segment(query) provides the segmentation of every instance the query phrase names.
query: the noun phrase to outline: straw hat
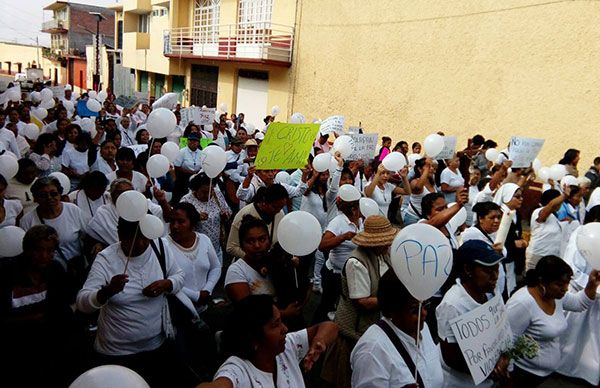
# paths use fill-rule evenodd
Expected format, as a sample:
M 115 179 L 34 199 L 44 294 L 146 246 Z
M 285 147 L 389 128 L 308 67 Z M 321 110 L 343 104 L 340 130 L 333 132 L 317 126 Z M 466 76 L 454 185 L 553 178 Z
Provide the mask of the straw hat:
M 373 215 L 366 218 L 364 225 L 364 230 L 358 233 L 352 240 L 352 242 L 359 246 L 366 247 L 374 247 L 391 245 L 399 229 L 392 227 L 390 222 L 386 217 L 379 215 Z

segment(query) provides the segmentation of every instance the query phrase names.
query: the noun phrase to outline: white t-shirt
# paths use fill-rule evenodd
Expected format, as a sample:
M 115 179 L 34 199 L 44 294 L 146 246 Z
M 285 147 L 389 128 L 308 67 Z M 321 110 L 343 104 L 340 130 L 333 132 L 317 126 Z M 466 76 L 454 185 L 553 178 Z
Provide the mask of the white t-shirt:
M 227 271 L 224 283 L 224 286 L 236 283 L 247 283 L 249 286 L 251 295 L 258 295 L 263 294 L 275 296 L 275 289 L 268 276 L 266 277 L 262 275 L 249 265 L 242 259 L 238 259 L 234 263 L 230 265 Z
M 174 163 L 175 166 L 180 167 L 191 170 L 197 172 L 201 169 L 202 165 L 202 153 L 200 149 L 195 150 L 197 151 L 191 151 L 188 147 L 184 147 L 186 148 L 181 149 Z
M 73 147 L 65 147 L 65 148 L 62 154 L 62 165 L 70 168 L 74 170 L 77 174 L 83 174 L 89 171 L 88 158 L 88 152 L 87 150 L 83 152 L 78 151 Z
M 460 187 L 464 186 L 464 179 L 458 170 L 456 173 L 450 170 L 450 168 L 445 168 L 442 172 L 440 178 L 440 184 L 446 183 L 449 186 L 453 188 Z M 451 193 L 444 193 L 445 198 L 447 202 L 454 202 L 455 197 L 455 193 L 453 192 Z
M 137 171 L 132 171 L 133 175 L 131 180 L 134 190 L 144 193 L 146 190 L 146 184 L 148 180 L 146 176 L 141 173 Z M 106 175 L 109 182 L 109 186 L 117 178 L 116 171 L 114 171 Z
M 90 200 L 87 196 L 83 190 L 77 190 L 69 193 L 69 198 L 73 204 L 77 205 L 81 209 L 85 224 L 87 225 L 101 206 L 111 202 L 110 194 L 106 192 L 99 197 L 98 199 L 94 200 Z
M 316 217 L 319 222 L 321 226 L 321 230 L 324 231 L 327 226 L 327 212 L 324 208 L 324 200 L 322 196 L 318 194 L 311 191 L 307 194 L 302 196 L 300 210 L 305 211 L 311 214 Z
M 3 208 L 4 206 L 5 215 L 4 219 L 0 224 L 0 228 L 8 226 L 16 226 L 16 219 L 23 210 L 23 206 L 19 200 L 14 200 L 4 199 Z
M 555 300 L 555 312 L 550 316 L 542 310 L 527 288 L 523 287 L 516 292 L 509 300 L 506 307 L 510 324 L 514 337 L 517 338 L 522 335 L 529 335 L 539 344 L 539 351 L 533 359 L 517 359 L 515 362 L 518 367 L 538 376 L 548 376 L 560 366 L 561 356 L 559 338 L 568 328 L 567 320 L 564 311 L 583 311 L 589 308 L 593 303 L 582 290 L 577 294 L 568 292 L 561 300 Z M 589 335 L 589 333 L 582 333 L 582 335 Z
M 85 224 L 81 210 L 75 205 L 71 203 L 62 202 L 63 208 L 61 214 L 57 217 L 53 219 L 44 219 L 42 223 L 38 216 L 36 211 L 31 211 L 22 218 L 20 224 L 23 229 L 27 230 L 35 225 L 45 224 L 54 228 L 58 234 L 59 240 L 59 247 L 67 260 L 82 255 L 82 245 L 81 241 L 85 231 Z
M 332 249 L 326 262 L 327 268 L 334 271 L 334 273 L 341 273 L 346 262 L 350 256 L 351 252 L 357 247 L 351 240 L 346 240 L 338 246 Z M 347 232 L 351 232 L 358 233 L 362 228 L 362 223 L 360 228 L 350 221 L 346 215 L 340 212 L 327 226 L 326 230 L 332 233 L 336 236 L 340 236 Z
M 533 211 L 531 218 L 531 237 L 527 252 L 531 254 L 542 256 L 554 255 L 555 256 L 560 256 L 561 245 L 563 237 L 563 234 L 561 224 L 554 214 L 550 214 L 544 223 L 539 223 L 537 220 L 542 209 L 541 207 Z
M 113 173 L 115 171 L 111 167 L 105 160 L 102 156 L 98 155 L 97 159 L 96 160 L 92 165 L 91 167 L 91 171 L 99 171 L 106 175 Z
M 350 299 L 357 299 L 369 297 L 371 293 L 371 283 L 368 269 L 357 259 L 353 257 L 350 257 L 345 266 L 345 271 Z M 382 256 L 378 256 L 379 272 L 380 276 L 383 276 L 388 269 L 388 265 Z
M 369 197 L 372 199 L 378 204 L 379 208 L 380 214 L 387 218 L 388 214 L 389 207 L 394 196 L 393 193 L 396 187 L 394 184 L 387 182 L 389 183 L 385 183 L 383 190 L 376 186 L 373 191 L 372 195 Z
M 409 369 L 404 360 L 385 332 L 377 325 L 371 325 L 359 340 L 351 353 L 350 360 L 352 367 L 352 388 L 401 387 L 411 384 L 415 384 L 414 371 Z M 421 339 L 418 351 L 414 339 L 400 330 L 388 318 L 383 318 L 389 325 L 398 337 L 417 368 L 426 388 L 434 388 L 441 387 L 444 379 L 438 346 L 434 342 L 426 323 L 421 333 Z M 415 363 L 415 357 L 418 353 L 419 355 Z
M 305 357 L 309 349 L 308 334 L 306 329 L 287 334 L 286 339 L 285 350 L 276 356 L 277 372 L 277 388 L 300 388 L 305 387 L 304 381 L 299 364 L 301 360 Z M 215 375 L 215 379 L 223 377 L 229 379 L 232 383 L 234 388 L 275 388 L 272 374 L 262 371 L 257 368 L 249 361 L 239 358 L 235 356 L 231 356 L 223 363 Z

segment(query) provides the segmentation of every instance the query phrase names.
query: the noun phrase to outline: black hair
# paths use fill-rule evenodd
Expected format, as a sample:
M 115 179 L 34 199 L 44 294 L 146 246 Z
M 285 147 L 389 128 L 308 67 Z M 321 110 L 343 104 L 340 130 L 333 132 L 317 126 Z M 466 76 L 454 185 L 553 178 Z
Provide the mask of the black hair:
M 420 170 L 420 169 L 424 167 L 426 163 L 426 158 L 422 158 L 415 161 L 414 172 L 413 180 L 414 179 L 418 179 L 420 178 L 422 174 Z
M 189 182 L 189 189 L 193 191 L 197 191 L 200 187 L 210 185 L 211 179 L 204 173 L 197 173 Z
M 569 193 L 568 198 L 573 198 L 573 197 L 581 192 L 581 188 L 580 187 L 575 185 L 571 185 L 570 187 L 569 185 L 570 190 Z
M 122 147 L 117 151 L 116 158 L 117 161 L 121 160 L 134 161 L 136 160 L 135 153 L 131 148 L 126 147 Z
M 489 201 L 487 202 L 481 202 L 477 203 L 473 206 L 472 211 L 477 214 L 477 219 L 483 218 L 487 216 L 490 212 L 495 211 L 501 211 L 501 207 L 497 204 L 493 202 Z
M 43 155 L 44 153 L 44 147 L 45 147 L 52 143 L 53 141 L 58 143 L 58 138 L 55 134 L 51 133 L 43 133 L 39 135 L 39 136 L 32 149 L 32 153 L 33 152 L 39 155 Z
M 346 175 L 350 175 L 353 179 L 354 177 L 354 175 L 352 171 L 349 167 L 343 167 L 342 171 L 340 175 L 341 176 Z
M 45 187 L 51 185 L 55 186 L 60 195 L 63 191 L 63 188 L 60 183 L 58 179 L 52 176 L 43 177 L 35 180 L 30 189 L 31 192 L 35 199 L 38 195 L 40 190 Z
M 412 142 L 411 149 L 413 149 L 418 145 L 422 147 L 421 143 L 419 142 L 414 142 L 413 144 Z
M 545 256 L 540 259 L 535 268 L 527 271 L 526 276 L 526 285 L 529 287 L 533 287 L 542 284 L 547 284 L 551 282 L 570 278 L 573 274 L 571 267 L 563 260 L 556 256 L 551 255 L 549 256 Z
M 597 206 L 594 206 L 587 212 L 584 220 L 584 224 L 586 224 L 592 222 L 600 222 L 600 205 L 595 205 Z
M 402 282 L 398 278 L 392 269 L 388 269 L 380 279 L 377 292 L 377 298 L 379 306 L 383 316 L 390 318 L 393 313 L 402 311 L 405 307 L 415 300 Z
M 264 195 L 264 202 L 272 203 L 284 199 L 288 200 L 289 195 L 286 189 L 280 184 L 273 184 L 265 188 Z
M 234 305 L 234 309 L 226 323 L 222 335 L 222 342 L 225 352 L 245 360 L 252 359 L 256 352 L 255 343 L 264 338 L 264 327 L 273 317 L 273 309 L 274 303 L 272 297 L 268 295 L 250 295 L 240 301 Z
M 551 201 L 560 196 L 561 196 L 561 194 L 558 190 L 554 189 L 548 189 L 542 193 L 540 203 L 543 207 L 544 206 L 548 205 Z
M 55 243 L 55 247 L 58 247 L 59 243 L 59 238 L 58 234 L 54 228 L 48 225 L 43 224 L 41 225 L 35 225 L 28 229 L 25 234 L 22 241 L 22 247 L 24 252 L 33 251 L 39 249 L 37 244 L 42 241 L 51 241 Z
M 491 180 L 491 178 L 486 176 L 487 177 L 482 177 L 479 182 L 478 181 L 477 187 L 479 191 L 482 191 L 485 187 Z
M 382 143 L 389 142 L 393 141 L 392 140 L 391 137 L 385 136 L 383 136 L 382 139 Z
M 107 134 L 106 139 L 108 142 L 109 140 L 114 142 L 116 137 L 118 136 L 122 138 L 122 135 L 120 131 L 114 131 L 116 132 Z
M 100 145 L 100 149 L 101 149 L 106 145 L 110 143 L 114 145 L 114 138 L 108 138 L 107 136 L 107 139 L 103 141 Z
M 398 151 L 404 145 L 408 146 L 408 143 L 405 141 L 400 141 L 398 142 L 397 142 L 393 149 L 393 151 Z
M 485 143 L 485 139 L 482 135 L 478 134 L 474 136 L 473 136 L 472 140 L 471 138 L 472 144 L 481 146 L 482 145 Z
M 191 134 L 193 126 L 197 128 L 199 133 L 201 133 L 201 128 L 200 126 L 195 124 L 192 122 L 190 122 L 186 127 L 185 129 L 182 137 L 187 138 Z
M 84 131 L 80 132 L 76 138 L 75 142 L 76 144 L 83 143 L 87 145 L 88 147 L 91 146 L 92 142 L 91 134 L 87 132 L 82 132 Z
M 576 149 L 568 149 L 565 153 L 563 157 L 559 162 L 559 164 L 567 165 L 572 163 L 577 157 L 580 153 L 580 151 Z
M 135 135 L 135 139 L 137 143 L 140 143 L 141 141 L 142 132 L 145 131 L 149 133 L 149 132 L 146 128 L 142 128 L 138 130 Z
M 125 240 L 132 240 L 135 238 L 141 238 L 139 237 L 145 238 L 142 233 L 136 233 L 139 226 L 139 222 L 137 221 L 131 222 L 119 217 L 117 228 L 118 236 L 120 241 Z
M 435 193 L 430 193 L 424 196 L 422 199 L 421 205 L 422 213 L 423 218 L 428 219 L 426 218 L 430 215 L 433 208 L 433 204 L 437 199 L 444 198 L 444 196 L 442 193 L 434 192 Z
M 6 178 L 1 174 L 0 175 L 0 187 L 2 187 L 6 188 L 8 185 Z
M 35 162 L 28 158 L 22 158 L 18 160 L 18 169 L 17 176 L 24 172 L 25 169 L 32 168 L 32 167 L 37 169 Z
M 72 129 L 74 128 L 75 129 L 79 132 L 77 133 L 80 134 L 83 132 L 81 128 L 78 124 L 70 123 L 65 129 L 65 133 L 67 133 Z
M 268 225 L 261 219 L 255 217 L 247 213 L 242 219 L 239 229 L 238 234 L 240 245 L 241 246 L 247 235 L 250 230 L 254 228 L 261 228 L 265 230 L 268 234 L 269 230 L 268 229 Z
M 593 163 L 594 165 L 599 164 L 600 164 L 600 156 L 596 157 L 595 156 Z
M 92 171 L 85 174 L 81 180 L 80 185 L 80 189 L 93 188 L 101 188 L 105 191 L 109 183 L 105 174 L 99 171 Z
M 191 204 L 186 202 L 179 202 L 173 206 L 173 211 L 181 210 L 186 213 L 186 215 L 190 222 L 192 229 L 196 227 L 200 221 L 200 216 L 198 212 L 195 207 Z

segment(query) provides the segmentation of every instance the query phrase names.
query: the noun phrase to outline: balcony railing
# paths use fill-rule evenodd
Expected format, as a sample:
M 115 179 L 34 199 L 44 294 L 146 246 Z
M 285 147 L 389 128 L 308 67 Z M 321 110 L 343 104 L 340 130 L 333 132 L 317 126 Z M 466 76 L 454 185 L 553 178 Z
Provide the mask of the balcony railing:
M 50 31 L 63 30 L 67 30 L 67 22 L 63 20 L 57 19 L 52 19 L 48 21 L 47 21 L 42 24 L 42 31 Z
M 270 62 L 291 65 L 294 31 L 293 26 L 280 25 L 269 23 L 241 23 L 229 25 L 207 25 L 203 26 L 175 28 L 164 31 L 164 54 L 173 57 L 191 57 L 237 61 L 247 61 Z

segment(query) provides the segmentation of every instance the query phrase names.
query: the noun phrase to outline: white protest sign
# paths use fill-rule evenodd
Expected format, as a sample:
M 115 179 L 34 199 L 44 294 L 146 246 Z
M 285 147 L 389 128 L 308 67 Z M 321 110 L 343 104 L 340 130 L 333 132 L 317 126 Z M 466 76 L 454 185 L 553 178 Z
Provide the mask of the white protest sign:
M 518 137 L 514 136 L 511 139 L 509 150 L 509 160 L 512 160 L 512 168 L 529 168 L 539 153 L 544 143 L 544 139 L 538 139 L 523 137 Z
M 180 125 L 185 128 L 192 120 L 192 109 L 193 108 L 189 107 L 188 108 L 184 108 L 180 110 L 180 114 L 181 118 Z
M 345 133 L 343 129 L 345 120 L 344 116 L 338 115 L 334 115 L 336 116 L 331 116 L 326 119 L 321 123 L 319 132 L 324 135 L 334 133 L 337 135 Z
M 202 125 L 211 125 L 214 123 L 215 119 L 216 108 L 210 108 L 202 109 L 196 107 L 193 112 L 193 120 L 195 124 Z
M 378 140 L 378 134 L 348 134 L 354 141 L 354 145 L 353 150 L 350 156 L 345 159 L 349 160 L 371 160 L 376 153 L 377 144 Z
M 449 322 L 456 338 L 475 384 L 477 385 L 484 381 L 492 372 L 501 354 L 512 346 L 513 336 L 508 320 L 506 308 L 500 295 L 496 296 L 479 307 Z
M 444 160 L 451 159 L 454 157 L 456 146 L 457 140 L 456 136 L 445 136 L 443 137 L 444 141 L 444 147 L 440 153 L 435 157 L 435 159 L 440 160 Z

